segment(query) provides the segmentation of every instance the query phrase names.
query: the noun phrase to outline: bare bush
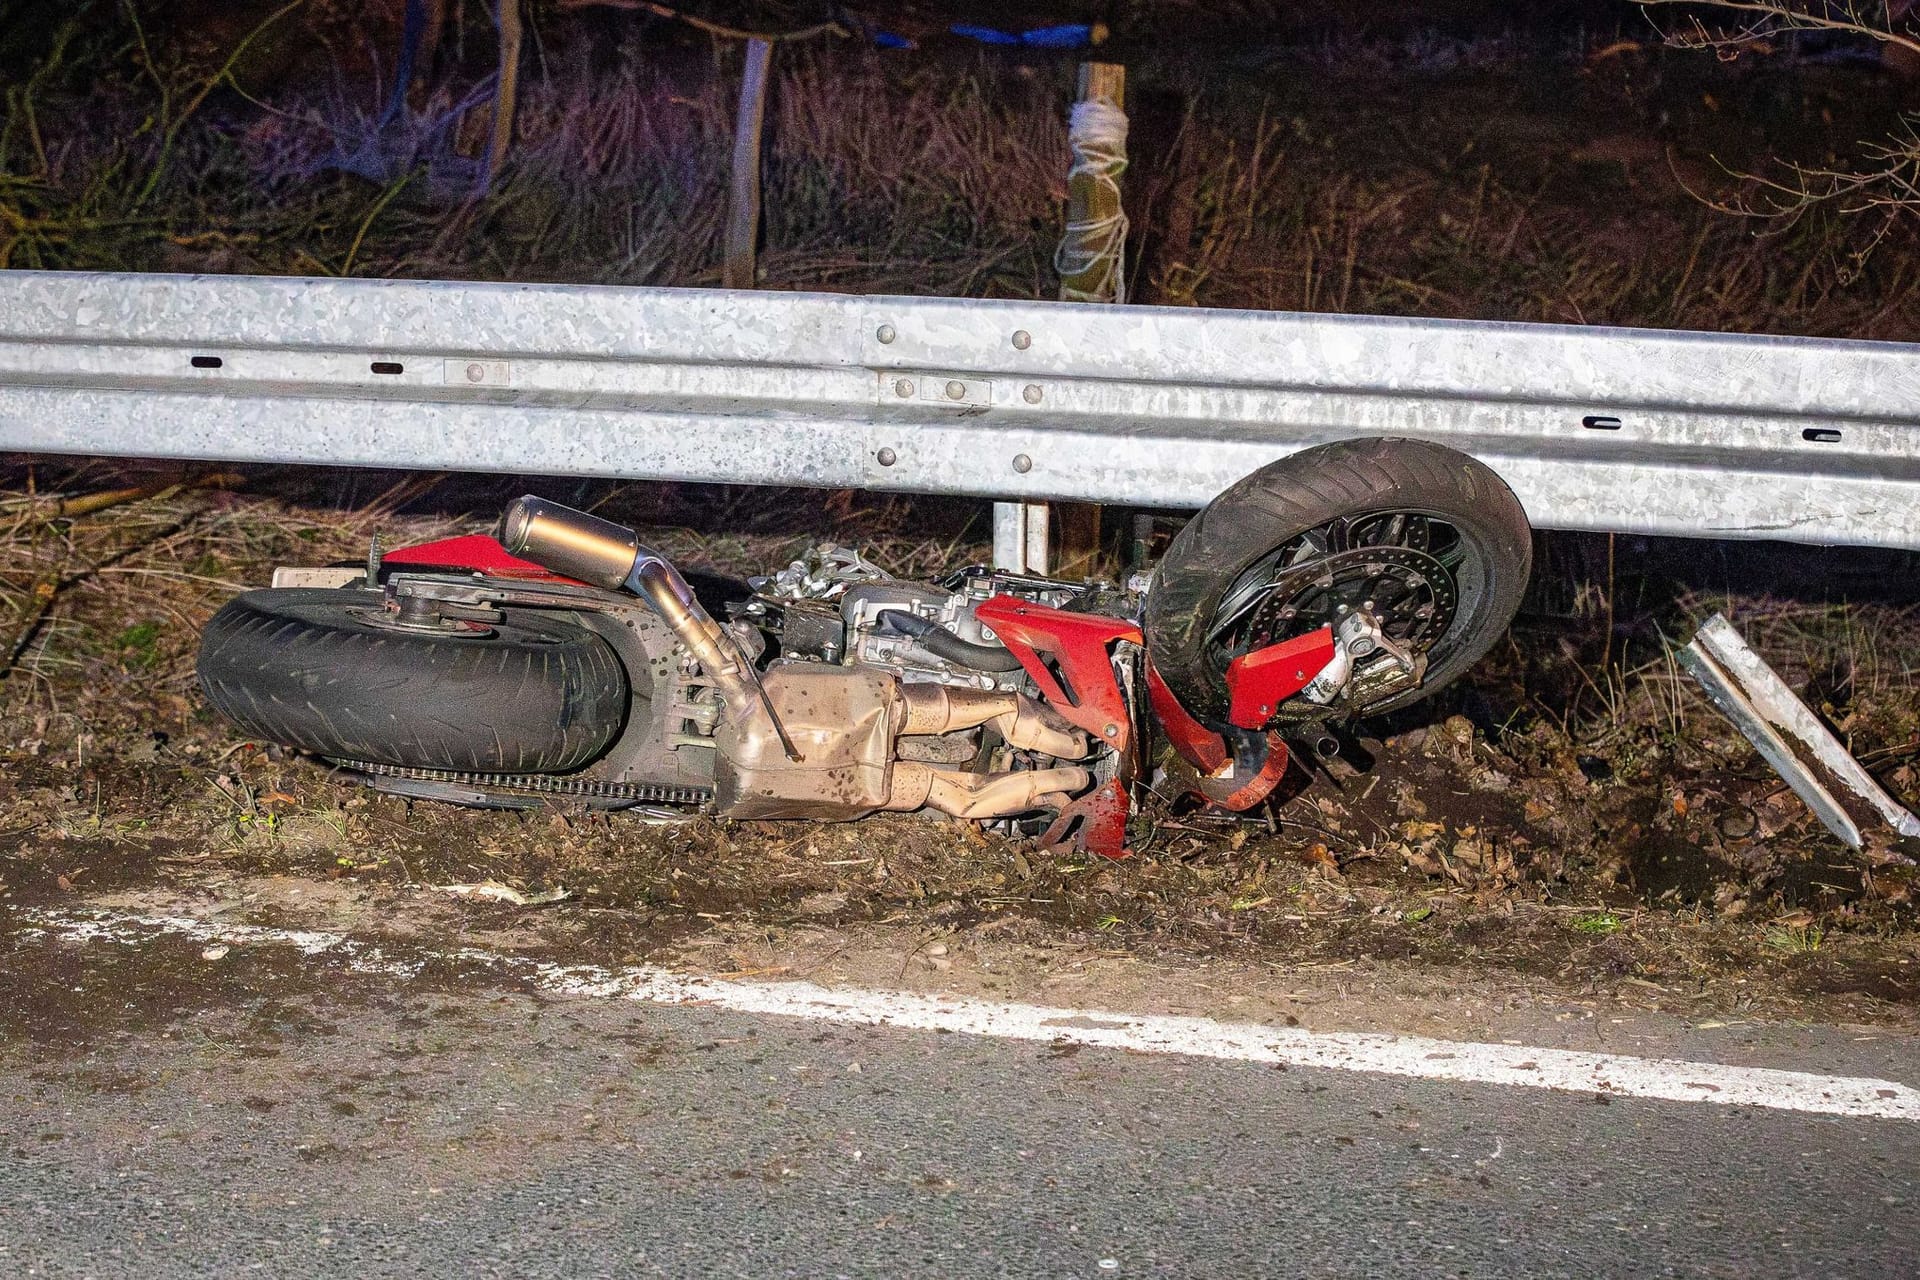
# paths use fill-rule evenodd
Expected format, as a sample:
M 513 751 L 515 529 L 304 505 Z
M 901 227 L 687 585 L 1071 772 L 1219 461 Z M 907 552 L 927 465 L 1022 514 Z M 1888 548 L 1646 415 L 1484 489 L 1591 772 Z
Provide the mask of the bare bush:
M 1909 70 L 1920 66 L 1920 29 L 1914 26 L 1915 0 L 1639 0 L 1671 47 L 1710 51 L 1729 61 L 1751 52 L 1773 52 L 1817 35 L 1877 50 L 1883 64 Z M 1752 193 L 1712 202 L 1723 211 L 1789 226 L 1816 207 L 1831 206 L 1845 213 L 1871 215 L 1876 221 L 1862 245 L 1852 253 L 1855 272 L 1887 236 L 1920 209 L 1920 116 L 1901 112 L 1883 138 L 1863 141 L 1855 162 L 1830 167 L 1783 160 L 1775 174 L 1744 174 Z

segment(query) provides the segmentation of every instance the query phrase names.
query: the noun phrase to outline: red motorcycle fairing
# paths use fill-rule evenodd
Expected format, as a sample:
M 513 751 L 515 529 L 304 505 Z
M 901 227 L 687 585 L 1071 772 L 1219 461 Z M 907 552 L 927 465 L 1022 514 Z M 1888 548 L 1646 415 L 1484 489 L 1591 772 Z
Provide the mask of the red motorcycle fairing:
M 1247 810 L 1265 800 L 1277 787 L 1290 764 L 1290 751 L 1278 733 L 1245 734 L 1231 747 L 1222 735 L 1197 721 L 1188 713 L 1150 664 L 1146 675 L 1152 711 L 1180 761 L 1190 767 L 1189 771 L 1169 770 L 1179 788 L 1217 807 L 1236 812 Z
M 455 537 L 391 550 L 381 557 L 383 564 L 454 570 L 469 570 L 495 577 L 550 582 L 574 582 L 532 562 L 513 555 L 496 539 L 489 535 L 476 534 Z
M 1228 721 L 1236 728 L 1258 731 L 1270 721 L 1279 706 L 1310 683 L 1335 657 L 1337 646 L 1330 625 L 1305 634 L 1239 656 L 1230 662 L 1224 674 L 1230 698 Z
M 1067 720 L 1124 753 L 1131 741 L 1131 711 L 1112 668 L 1111 647 L 1118 641 L 1144 642 L 1138 625 L 1119 618 L 1068 612 L 1003 594 L 989 599 L 976 607 L 976 615 L 1018 659 L 1044 695 Z
M 1264 801 L 1276 788 L 1290 765 L 1290 751 L 1279 734 L 1270 732 L 1261 737 L 1252 732 L 1237 734 L 1233 743 L 1192 717 L 1149 663 L 1147 674 L 1149 698 L 1156 718 L 1180 758 L 1192 767 L 1192 775 L 1177 778 L 1185 790 L 1223 809 L 1242 812 Z M 1256 732 L 1270 720 L 1274 709 L 1305 687 L 1332 659 L 1335 649 L 1331 628 L 1326 627 L 1243 655 L 1229 663 L 1225 676 L 1230 696 L 1229 722 L 1237 729 Z
M 1019 660 L 1047 700 L 1063 717 L 1115 750 L 1120 766 L 1117 774 L 1063 809 L 1040 839 L 1044 848 L 1070 843 L 1076 849 L 1115 859 L 1127 856 L 1127 826 L 1135 761 L 1131 707 L 1114 671 L 1112 646 L 1121 641 L 1143 644 L 1142 632 L 1134 623 L 1111 617 L 1074 613 L 1009 596 L 995 596 L 976 607 L 976 615 Z

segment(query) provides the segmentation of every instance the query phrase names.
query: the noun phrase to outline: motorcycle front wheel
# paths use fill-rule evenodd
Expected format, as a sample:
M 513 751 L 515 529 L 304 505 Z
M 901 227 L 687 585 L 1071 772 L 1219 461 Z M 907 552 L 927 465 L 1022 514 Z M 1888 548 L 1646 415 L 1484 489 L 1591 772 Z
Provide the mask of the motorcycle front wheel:
M 1262 468 L 1228 488 L 1178 533 L 1154 573 L 1143 616 L 1149 659 L 1187 710 L 1216 727 L 1226 725 L 1229 699 L 1224 673 L 1235 657 L 1337 623 L 1353 610 L 1366 609 L 1388 638 L 1421 661 L 1418 679 L 1347 695 L 1329 707 L 1297 697 L 1280 704 L 1269 726 L 1393 711 L 1430 696 L 1471 667 L 1503 633 L 1519 606 L 1530 572 L 1532 540 L 1526 513 L 1507 485 L 1485 465 L 1457 451 L 1420 440 L 1378 438 L 1334 443 L 1301 451 Z

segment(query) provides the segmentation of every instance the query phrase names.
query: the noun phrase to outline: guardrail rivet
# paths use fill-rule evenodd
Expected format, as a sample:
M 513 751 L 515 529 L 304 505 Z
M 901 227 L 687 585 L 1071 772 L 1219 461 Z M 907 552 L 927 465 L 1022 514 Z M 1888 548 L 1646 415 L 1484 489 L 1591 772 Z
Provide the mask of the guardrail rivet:
M 883 344 L 890 344 L 894 342 L 897 336 L 895 328 L 890 324 L 881 324 L 876 332 L 876 338 Z
M 1031 458 L 1025 452 L 1015 456 L 1012 462 L 1013 468 L 1017 473 L 1025 474 L 1031 470 L 1033 465 Z
M 915 390 L 914 384 L 910 379 L 903 378 L 895 380 L 894 389 L 898 397 L 905 398 L 911 397 Z
M 882 467 L 892 467 L 897 460 L 896 451 L 889 447 L 883 447 L 877 451 L 876 460 Z
M 1012 344 L 1015 349 L 1024 351 L 1030 348 L 1032 341 L 1030 333 L 1024 330 L 1016 330 L 1012 336 Z
M 480 363 L 474 362 L 466 365 L 465 376 L 469 382 L 476 383 L 484 381 L 486 374 L 485 366 Z
M 948 398 L 955 400 L 965 399 L 966 394 L 966 387 L 964 383 L 958 380 L 950 380 L 946 383 L 945 391 Z
M 1022 390 L 1023 399 L 1030 404 L 1039 404 L 1043 396 L 1042 388 L 1037 384 L 1028 384 Z

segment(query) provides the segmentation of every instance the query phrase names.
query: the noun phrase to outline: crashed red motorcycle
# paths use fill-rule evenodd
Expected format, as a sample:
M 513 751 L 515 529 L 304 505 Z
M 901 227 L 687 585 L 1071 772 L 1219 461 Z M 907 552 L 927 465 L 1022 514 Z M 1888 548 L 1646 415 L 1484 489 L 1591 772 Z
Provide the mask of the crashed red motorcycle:
M 225 605 L 205 630 L 197 670 L 211 703 L 250 734 L 310 753 L 388 793 L 473 805 L 702 809 L 726 818 L 850 820 L 881 811 L 935 810 L 962 819 L 1004 822 L 1043 841 L 1115 856 L 1125 852 L 1130 805 L 1141 784 L 1242 811 L 1269 797 L 1288 766 L 1288 742 L 1321 738 L 1320 725 L 1398 709 L 1432 694 L 1476 661 L 1510 623 L 1528 576 L 1532 536 L 1521 505 L 1493 472 L 1467 456 L 1420 441 L 1373 439 L 1318 446 L 1269 465 L 1226 490 L 1180 531 L 1151 573 L 1117 586 L 966 567 L 935 583 L 895 580 L 852 552 L 831 547 L 734 592 L 703 592 L 628 529 L 532 496 L 511 504 L 495 537 L 467 536 L 375 555 L 364 569 L 290 569 Z

